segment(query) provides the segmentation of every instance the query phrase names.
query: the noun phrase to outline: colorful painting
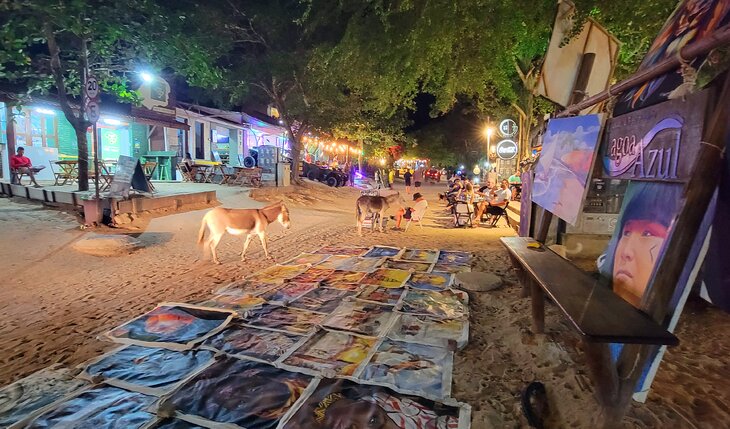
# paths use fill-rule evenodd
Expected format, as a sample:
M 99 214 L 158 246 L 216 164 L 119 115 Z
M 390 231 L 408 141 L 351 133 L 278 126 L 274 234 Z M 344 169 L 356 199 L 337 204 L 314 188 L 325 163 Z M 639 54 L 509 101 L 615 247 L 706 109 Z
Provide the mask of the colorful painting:
M 169 392 L 178 383 L 210 362 L 213 357 L 213 353 L 205 350 L 175 351 L 157 348 L 151 348 L 131 345 L 124 348 L 105 355 L 87 366 L 84 373 L 84 377 L 98 382 L 102 380 L 110 385 L 142 393 L 159 396 Z
M 406 249 L 400 257 L 401 260 L 415 261 L 422 262 L 431 263 L 436 262 L 439 256 L 439 250 L 421 249 Z
M 277 287 L 277 284 L 258 282 L 253 282 L 246 280 L 233 282 L 216 291 L 217 294 L 225 295 L 244 296 L 255 296 Z
M 234 313 L 228 311 L 176 304 L 162 305 L 147 313 L 107 333 L 109 338 L 117 342 L 153 346 L 159 346 L 182 350 L 189 348 L 225 327 L 233 317 Z
M 248 278 L 249 281 L 255 283 L 257 282 L 269 284 L 280 284 L 301 274 L 309 269 L 309 265 L 299 264 L 301 265 L 274 265 L 254 274 Z
M 408 279 L 411 273 L 409 271 L 393 269 L 378 269 L 364 276 L 361 282 L 362 285 L 371 285 L 389 288 L 402 288 Z
M 351 257 L 343 256 L 333 256 L 317 267 L 338 270 L 356 272 L 369 272 L 376 268 L 382 264 L 382 259 L 374 258 Z
M 270 303 L 275 303 L 286 304 L 316 288 L 317 288 L 317 283 L 297 283 L 291 282 L 289 283 L 285 283 L 283 287 L 275 289 L 261 295 L 261 297 Z
M 309 269 L 305 272 L 295 277 L 290 280 L 291 282 L 306 283 L 317 283 L 321 281 L 326 278 L 335 271 L 332 269 L 323 269 L 318 267 L 314 267 Z
M 460 349 L 466 345 L 468 340 L 468 321 L 465 319 L 437 319 L 425 316 L 400 313 L 394 323 L 387 335 L 392 339 L 450 348 L 451 350 L 455 347 Z
M 156 397 L 135 392 L 131 392 L 114 387 L 101 385 L 103 386 L 86 390 L 77 396 L 62 402 L 51 410 L 42 414 L 31 421 L 25 428 L 73 428 L 84 429 L 107 428 L 127 428 L 132 429 L 139 428 L 154 420 L 155 416 L 146 410 L 158 399 Z
M 461 318 L 468 314 L 468 308 L 466 304 L 467 297 L 465 293 L 453 291 L 454 290 L 435 291 L 419 290 L 411 289 L 406 294 L 402 302 L 401 311 L 405 313 L 430 316 L 450 319 Z
M 311 369 L 313 374 L 331 377 L 336 375 L 351 376 L 366 357 L 375 343 L 376 339 L 360 337 L 346 333 L 324 330 L 320 330 L 288 357 L 283 364 L 295 367 Z
M 245 323 L 255 326 L 298 333 L 306 333 L 321 322 L 325 315 L 287 307 L 267 305 L 261 309 L 254 311 L 249 318 L 246 319 Z
M 392 314 L 392 308 L 381 305 L 359 301 L 348 301 L 340 304 L 336 310 L 323 323 L 323 325 L 331 328 L 349 331 L 365 335 L 374 336 L 378 336 L 388 328 Z
M 393 257 L 397 256 L 401 252 L 400 248 L 384 246 L 374 246 L 363 256 L 369 258 L 376 258 Z
M 209 307 L 231 310 L 245 317 L 246 312 L 259 308 L 266 302 L 263 298 L 250 295 L 245 295 L 241 296 L 237 295 L 227 295 L 216 295 L 209 299 L 197 303 L 198 306 Z
M 357 295 L 357 299 L 367 301 L 393 306 L 398 303 L 405 289 L 403 288 L 383 288 L 375 286 L 367 286 Z
M 339 379 L 324 379 L 285 425 L 284 429 L 374 428 L 391 429 L 459 429 L 469 427 L 469 406 L 450 406 L 418 397 L 401 394 L 383 386 L 363 385 L 347 380 Z
M 543 148 L 536 166 L 532 192 L 532 201 L 574 226 L 581 209 L 600 134 L 601 115 L 587 115 L 569 118 L 549 120 L 543 141 Z
M 182 420 L 169 418 L 167 419 L 162 419 L 155 423 L 150 429 L 204 429 L 202 426 L 196 425 Z
M 448 288 L 453 284 L 454 274 L 436 272 L 432 273 L 417 273 L 413 273 L 407 283 L 407 286 L 418 289 L 429 290 L 443 290 Z
M 385 339 L 378 347 L 375 353 L 368 362 L 360 376 L 364 380 L 380 383 L 392 386 L 400 391 L 405 391 L 429 397 L 442 399 L 449 397 L 451 389 L 451 375 L 453 367 L 453 353 L 445 348 L 404 342 Z
M 228 357 L 224 357 L 188 381 L 180 388 L 162 401 L 158 409 L 168 411 L 175 411 L 177 417 L 196 423 L 209 425 L 213 422 L 226 423 L 249 429 L 274 429 L 289 410 L 301 396 L 311 381 L 312 377 L 302 374 L 289 372 L 264 363 Z
M 730 17 L 730 4 L 725 0 L 685 0 L 680 3 L 667 21 L 650 48 L 638 70 L 645 70 L 667 59 L 678 55 L 680 49 L 687 45 L 709 38 L 718 29 L 726 25 Z M 614 111 L 614 116 L 618 116 L 630 111 L 655 104 L 668 99 L 677 98 L 682 94 L 679 90 L 684 81 L 680 67 L 641 85 L 633 88 L 624 93 L 618 98 Z M 703 55 L 689 61 L 688 65 L 702 74 L 705 64 L 706 56 Z
M 396 260 L 389 259 L 381 266 L 384 268 L 403 270 L 417 272 L 429 272 L 433 264 L 432 263 L 418 262 L 414 261 Z
M 274 362 L 295 344 L 303 338 L 301 336 L 291 333 L 267 330 L 246 326 L 239 324 L 233 324 L 218 334 L 206 340 L 202 347 L 206 347 L 235 356 L 243 356 L 258 359 L 269 362 Z
M 0 389 L 0 427 L 6 428 L 24 419 L 38 410 L 59 400 L 86 385 L 85 381 L 75 378 L 70 370 L 55 366 L 41 370 Z
M 358 272 L 340 271 L 334 271 L 334 272 L 322 280 L 322 284 L 331 287 L 338 287 L 338 285 L 342 285 L 359 284 L 364 277 L 365 273 Z
M 471 267 L 471 253 L 458 251 L 445 251 L 443 250 L 439 252 L 439 256 L 437 262 L 439 264 L 445 264 L 467 266 Z
M 330 314 L 346 298 L 354 295 L 356 291 L 345 290 L 326 287 L 320 287 L 309 292 L 289 304 L 290 307 L 302 309 L 326 314 Z
M 315 265 L 320 263 L 329 258 L 331 256 L 328 254 L 302 253 L 296 257 L 286 262 L 282 263 L 282 265 L 297 265 L 306 264 Z
M 337 246 L 326 246 L 312 253 L 319 254 L 337 255 L 352 256 L 360 256 L 369 249 L 366 247 L 359 247 Z

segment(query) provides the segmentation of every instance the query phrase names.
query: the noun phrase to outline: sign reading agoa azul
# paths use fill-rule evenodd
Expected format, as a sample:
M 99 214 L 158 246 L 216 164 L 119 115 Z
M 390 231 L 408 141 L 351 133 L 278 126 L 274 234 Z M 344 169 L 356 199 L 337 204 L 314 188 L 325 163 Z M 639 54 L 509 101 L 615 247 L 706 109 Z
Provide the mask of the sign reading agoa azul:
M 705 114 L 708 98 L 707 90 L 683 99 L 672 100 L 614 118 L 608 121 L 607 130 L 601 149 L 604 177 L 614 179 L 646 180 L 657 181 L 686 181 L 689 177 L 701 143 Z
M 518 146 L 514 141 L 507 139 L 501 141 L 497 144 L 496 151 L 497 155 L 500 159 L 507 160 L 512 159 L 516 157 L 518 152 Z

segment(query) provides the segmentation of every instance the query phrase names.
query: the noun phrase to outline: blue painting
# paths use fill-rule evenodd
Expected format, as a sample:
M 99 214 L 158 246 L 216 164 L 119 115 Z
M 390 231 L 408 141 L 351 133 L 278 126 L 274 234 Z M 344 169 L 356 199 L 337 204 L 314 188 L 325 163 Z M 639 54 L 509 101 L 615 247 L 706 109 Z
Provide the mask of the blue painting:
M 544 137 L 542 150 L 535 171 L 532 193 L 532 201 L 574 226 L 582 207 L 582 203 L 600 135 L 601 119 L 600 115 L 586 115 L 570 118 L 550 120 Z

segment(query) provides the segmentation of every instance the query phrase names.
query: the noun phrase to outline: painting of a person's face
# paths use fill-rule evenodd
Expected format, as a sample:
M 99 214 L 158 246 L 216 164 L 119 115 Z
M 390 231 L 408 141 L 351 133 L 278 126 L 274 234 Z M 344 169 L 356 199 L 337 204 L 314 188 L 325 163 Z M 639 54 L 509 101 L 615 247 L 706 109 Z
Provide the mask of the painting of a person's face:
M 647 220 L 628 220 L 624 226 L 616 248 L 613 270 L 613 288 L 616 293 L 634 306 L 638 306 L 645 290 L 662 246 L 667 236 L 668 229 L 665 225 Z
M 327 411 L 324 423 L 324 428 L 329 429 L 398 429 L 398 427 L 387 415 L 383 409 L 376 405 L 365 401 L 356 401 L 348 399 L 343 399 L 333 404 Z

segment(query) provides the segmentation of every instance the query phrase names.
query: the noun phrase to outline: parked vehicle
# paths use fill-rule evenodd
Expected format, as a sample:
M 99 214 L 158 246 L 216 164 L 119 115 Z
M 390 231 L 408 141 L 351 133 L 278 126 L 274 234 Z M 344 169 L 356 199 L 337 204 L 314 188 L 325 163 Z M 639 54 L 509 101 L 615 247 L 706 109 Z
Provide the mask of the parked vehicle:
M 348 178 L 346 174 L 340 169 L 332 169 L 328 167 L 311 163 L 303 162 L 302 177 L 305 177 L 313 181 L 317 181 L 325 183 L 329 186 L 334 187 L 344 186 L 347 182 Z
M 441 176 L 441 171 L 435 168 L 431 168 L 425 172 L 425 180 L 428 181 L 430 180 L 434 182 L 440 182 Z

